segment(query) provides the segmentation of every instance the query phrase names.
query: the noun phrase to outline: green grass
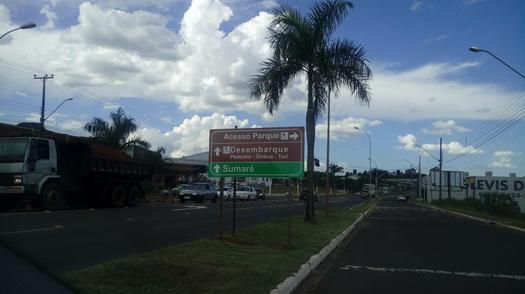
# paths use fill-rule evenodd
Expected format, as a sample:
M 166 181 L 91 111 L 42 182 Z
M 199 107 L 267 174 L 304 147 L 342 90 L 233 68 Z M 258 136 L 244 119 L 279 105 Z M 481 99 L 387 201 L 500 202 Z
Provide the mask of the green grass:
M 63 274 L 61 278 L 79 293 L 252 293 L 267 293 L 292 273 L 312 255 L 317 253 L 333 238 L 354 221 L 358 216 L 373 204 L 368 203 L 352 209 L 333 209 L 328 217 L 323 211 L 317 210 L 317 223 L 313 224 L 305 223 L 302 216 L 292 217 L 293 245 L 290 249 L 287 245 L 288 219 L 280 219 L 241 229 L 236 238 L 229 237 L 222 240 L 215 238 L 208 238 L 174 246 L 141 255 L 114 260 L 89 268 Z
M 499 222 L 509 225 L 525 228 L 525 215 L 521 214 L 517 216 L 512 217 L 508 217 L 492 214 L 478 208 L 465 201 L 442 201 L 431 205 L 442 208 L 477 217 Z

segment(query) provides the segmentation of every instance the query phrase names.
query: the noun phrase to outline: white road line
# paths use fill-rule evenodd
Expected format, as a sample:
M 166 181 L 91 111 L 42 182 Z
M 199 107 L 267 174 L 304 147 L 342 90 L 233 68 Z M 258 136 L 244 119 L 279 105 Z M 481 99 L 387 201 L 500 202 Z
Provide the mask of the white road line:
M 4 232 L 0 233 L 0 235 L 9 235 L 27 233 L 37 232 L 46 231 L 50 231 L 60 229 L 64 228 L 63 227 L 62 225 L 56 225 L 52 227 L 51 227 L 35 229 L 24 230 L 9 232 Z
M 191 210 L 202 209 L 206 209 L 209 207 L 205 206 L 185 206 L 185 208 L 173 209 L 171 210 L 174 211 L 184 211 Z
M 362 266 L 350 265 L 346 265 L 339 268 L 341 270 L 363 270 L 379 272 L 402 272 L 417 273 L 428 274 L 449 275 L 453 275 L 474 278 L 487 278 L 504 279 L 521 280 L 525 281 L 525 275 L 499 274 L 480 273 L 474 272 L 462 272 L 439 270 L 425 269 L 403 268 L 392 268 L 376 267 Z

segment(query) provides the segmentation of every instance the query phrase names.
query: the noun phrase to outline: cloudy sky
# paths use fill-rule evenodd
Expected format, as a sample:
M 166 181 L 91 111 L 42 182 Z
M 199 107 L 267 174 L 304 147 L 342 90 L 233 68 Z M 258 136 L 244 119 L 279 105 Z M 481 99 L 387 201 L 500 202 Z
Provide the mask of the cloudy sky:
M 250 99 L 247 89 L 249 78 L 256 73 L 260 63 L 272 53 L 265 38 L 273 9 L 280 3 L 272 0 L 111 0 L 86 2 L 75 0 L 0 0 L 0 34 L 29 21 L 37 23 L 37 28 L 13 32 L 0 40 L 0 122 L 39 121 L 42 81 L 33 79 L 33 75 L 54 74 L 54 79 L 47 82 L 47 112 L 52 111 L 64 98 L 75 98 L 62 106 L 46 123 L 49 129 L 85 136 L 82 126 L 94 116 L 105 118 L 119 106 L 136 119 L 140 126 L 139 134 L 155 147 L 163 145 L 171 156 L 177 157 L 207 150 L 209 128 L 241 127 L 305 126 L 305 80 L 300 77 L 289 85 L 279 111 L 272 116 L 267 113 L 261 101 Z M 350 39 L 365 46 L 373 73 L 371 106 L 363 108 L 346 89 L 333 99 L 331 159 L 348 170 L 368 168 L 368 138 L 355 130 L 356 126 L 368 132 L 372 140 L 373 165 L 385 169 L 406 169 L 422 155 L 422 170 L 427 171 L 438 164 L 436 160 L 419 150 L 417 143 L 437 157 L 439 150 L 439 138 L 443 137 L 444 169 L 461 170 L 477 175 L 489 170 L 498 176 L 512 172 L 525 176 L 525 81 L 485 53 L 470 53 L 467 47 L 476 46 L 489 50 L 521 71 L 525 71 L 525 17 L 525 2 L 519 0 L 375 1 L 356 0 L 352 11 L 336 33 L 336 37 Z M 316 158 L 326 159 L 326 117 L 317 123 Z M 313 1 L 284 1 L 306 13 Z

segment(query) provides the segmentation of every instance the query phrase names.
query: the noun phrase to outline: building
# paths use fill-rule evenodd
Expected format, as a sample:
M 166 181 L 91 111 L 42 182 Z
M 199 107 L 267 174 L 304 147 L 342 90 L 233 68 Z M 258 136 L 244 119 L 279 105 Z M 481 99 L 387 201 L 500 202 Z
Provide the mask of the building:
M 484 176 L 469 176 L 467 172 L 453 171 L 442 171 L 441 188 L 441 197 L 439 191 L 439 171 L 431 171 L 429 175 L 423 178 L 422 192 L 424 201 L 430 203 L 433 201 L 441 199 L 450 199 L 463 200 L 470 197 L 480 199 L 482 194 L 487 193 L 501 193 L 510 195 L 519 205 L 521 213 L 525 213 L 525 177 L 516 177 L 516 173 L 512 173 L 507 176 L 493 176 L 491 172 L 486 172 Z

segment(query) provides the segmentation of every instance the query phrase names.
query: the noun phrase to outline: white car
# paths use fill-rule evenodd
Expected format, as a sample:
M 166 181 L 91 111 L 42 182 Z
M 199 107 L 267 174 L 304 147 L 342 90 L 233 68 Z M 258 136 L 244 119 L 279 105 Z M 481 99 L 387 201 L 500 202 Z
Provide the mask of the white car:
M 397 197 L 397 201 L 401 201 L 402 202 L 407 201 L 407 197 L 403 195 L 398 195 Z
M 231 200 L 233 197 L 233 187 L 224 187 L 223 196 L 225 200 Z M 220 190 L 217 191 L 217 196 L 220 197 Z
M 256 200 L 257 198 L 257 193 L 254 187 L 239 187 L 236 192 L 236 198 L 239 200 Z

